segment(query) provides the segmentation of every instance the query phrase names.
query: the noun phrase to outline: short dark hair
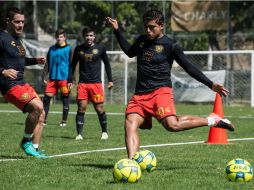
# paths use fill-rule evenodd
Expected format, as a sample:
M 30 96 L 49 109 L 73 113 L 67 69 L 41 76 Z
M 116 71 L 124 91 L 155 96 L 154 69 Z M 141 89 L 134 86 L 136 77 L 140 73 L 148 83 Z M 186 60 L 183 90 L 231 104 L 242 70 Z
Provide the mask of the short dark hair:
M 65 30 L 63 29 L 57 29 L 55 33 L 55 37 L 57 37 L 62 34 L 65 36 L 66 36 Z
M 82 35 L 85 36 L 85 34 L 90 33 L 88 32 L 93 32 L 95 35 L 95 31 L 94 28 L 90 27 L 84 27 L 82 31 Z
M 150 21 L 152 20 L 156 20 L 154 21 L 158 24 L 163 24 L 164 22 L 164 16 L 162 12 L 158 10 L 150 10 L 146 12 L 143 16 L 143 23 L 145 24 Z
M 6 12 L 6 13 L 3 18 L 2 22 L 4 27 L 8 26 L 7 25 L 7 22 L 10 21 L 12 21 L 15 15 L 18 14 L 24 15 L 23 11 L 20 9 L 16 7 L 13 7 L 9 8 Z

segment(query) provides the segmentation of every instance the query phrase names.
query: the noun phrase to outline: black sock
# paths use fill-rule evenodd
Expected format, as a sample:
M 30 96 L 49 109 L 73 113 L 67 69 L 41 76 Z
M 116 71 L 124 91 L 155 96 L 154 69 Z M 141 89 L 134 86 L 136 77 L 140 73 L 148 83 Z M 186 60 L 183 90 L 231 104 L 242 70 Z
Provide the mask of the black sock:
M 66 123 L 68 117 L 69 109 L 69 96 L 62 96 L 63 110 L 62 121 L 64 121 Z
M 32 140 L 32 138 L 23 137 L 21 144 L 22 143 L 23 144 L 27 142 L 31 142 Z
M 83 131 L 84 123 L 85 117 L 84 119 L 85 113 L 79 112 L 77 112 L 76 119 L 76 125 L 77 133 L 83 136 Z
M 106 113 L 104 112 L 100 114 L 98 114 L 99 121 L 101 126 L 102 132 L 107 132 L 107 120 Z
M 47 96 L 46 94 L 43 99 L 43 104 L 45 112 L 45 117 L 44 121 L 46 122 L 48 113 L 49 111 L 51 97 Z

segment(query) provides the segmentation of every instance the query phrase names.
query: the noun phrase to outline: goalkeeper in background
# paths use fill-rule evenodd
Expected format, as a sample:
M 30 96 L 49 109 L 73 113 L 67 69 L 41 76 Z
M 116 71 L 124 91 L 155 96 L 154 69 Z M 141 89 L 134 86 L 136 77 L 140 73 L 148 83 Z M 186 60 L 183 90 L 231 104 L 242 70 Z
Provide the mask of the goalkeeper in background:
M 227 95 L 228 91 L 222 85 L 215 83 L 210 80 L 198 69 L 188 61 L 182 49 L 163 33 L 164 23 L 164 16 L 161 11 L 155 10 L 149 10 L 143 16 L 143 21 L 145 34 L 138 37 L 131 46 L 125 38 L 124 38 L 119 29 L 117 20 L 109 17 L 106 18 L 106 24 L 112 28 L 121 48 L 128 57 L 137 57 L 137 77 L 135 93 L 129 102 L 126 109 L 125 130 L 125 140 L 127 149 L 128 157 L 132 158 L 135 152 L 139 151 L 139 143 L 138 128 L 148 129 L 152 129 L 152 117 L 155 117 L 164 127 L 167 131 L 176 132 L 206 126 L 213 126 L 234 131 L 234 127 L 229 120 L 220 118 L 218 115 L 212 114 L 209 117 L 205 118 L 194 116 L 178 116 L 175 109 L 172 89 L 171 74 L 172 65 L 174 60 L 191 76 L 211 89 L 221 95 Z

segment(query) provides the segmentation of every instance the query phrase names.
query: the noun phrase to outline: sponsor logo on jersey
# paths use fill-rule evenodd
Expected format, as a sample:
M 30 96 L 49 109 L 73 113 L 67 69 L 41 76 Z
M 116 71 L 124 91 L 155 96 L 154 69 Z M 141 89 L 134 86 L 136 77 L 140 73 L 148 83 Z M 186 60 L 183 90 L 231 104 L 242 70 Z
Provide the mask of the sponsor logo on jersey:
M 28 100 L 29 98 L 30 97 L 28 93 L 24 93 L 23 95 L 22 93 L 21 99 L 24 100 Z
M 92 52 L 94 55 L 98 54 L 98 49 L 93 49 Z
M 13 46 L 17 46 L 16 45 L 15 41 L 11 41 L 11 45 Z
M 163 50 L 164 49 L 162 45 L 157 45 L 155 46 L 155 50 L 157 53 L 161 53 Z

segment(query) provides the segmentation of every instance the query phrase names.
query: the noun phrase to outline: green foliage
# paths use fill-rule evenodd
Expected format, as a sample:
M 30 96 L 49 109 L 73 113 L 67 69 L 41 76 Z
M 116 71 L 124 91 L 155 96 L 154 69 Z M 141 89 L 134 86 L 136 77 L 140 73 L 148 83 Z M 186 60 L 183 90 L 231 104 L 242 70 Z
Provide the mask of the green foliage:
M 146 189 L 205 190 L 215 190 L 235 189 L 248 190 L 253 189 L 253 181 L 246 183 L 240 183 L 228 182 L 225 176 L 225 168 L 227 163 L 234 158 L 242 158 L 248 160 L 253 166 L 254 162 L 252 151 L 254 147 L 253 141 L 235 141 L 225 145 L 190 144 L 174 146 L 155 147 L 145 148 L 155 153 L 157 160 L 157 170 L 151 173 L 143 173 L 139 182 L 134 184 L 122 184 L 114 183 L 112 173 L 114 164 L 119 160 L 126 157 L 126 150 L 118 150 L 101 152 L 97 152 L 44 159 L 35 159 L 26 157 L 19 147 L 19 139 L 21 140 L 26 115 L 21 113 L 11 113 L 1 112 L 0 119 L 3 124 L 0 129 L 0 136 L 1 140 L 0 149 L 0 160 L 5 159 L 17 158 L 22 160 L 0 162 L 0 173 L 1 189 L 34 189 L 38 190 L 43 189 L 53 190 L 58 189 L 114 189 Z M 84 141 L 75 141 L 74 138 L 76 133 L 75 124 L 75 119 L 76 105 L 72 104 L 67 127 L 63 128 L 58 126 L 58 120 L 60 123 L 61 114 L 49 113 L 48 124 L 44 129 L 41 145 L 41 149 L 45 149 L 47 154 L 52 155 L 57 155 L 61 154 L 124 147 L 124 115 L 108 115 L 109 133 L 109 140 L 105 141 L 100 141 L 100 129 L 98 119 L 96 114 L 90 114 L 94 111 L 91 105 L 89 105 L 86 116 L 85 137 Z M 191 142 L 207 140 L 209 130 L 207 127 L 176 133 L 167 132 L 159 123 L 154 120 L 152 130 L 139 130 L 140 140 L 140 145 L 171 144 L 182 142 Z M 245 138 L 254 137 L 253 125 L 254 111 L 252 107 L 224 107 L 225 116 L 229 116 L 236 126 L 236 131 L 228 134 L 229 139 Z M 208 115 L 212 109 L 212 105 L 175 105 L 179 114 Z M 124 113 L 125 105 L 106 105 L 107 112 L 117 112 Z M 17 110 L 13 105 L 7 104 L 0 104 L 1 110 Z M 51 106 L 51 111 L 61 111 L 63 106 L 59 104 L 55 104 Z

